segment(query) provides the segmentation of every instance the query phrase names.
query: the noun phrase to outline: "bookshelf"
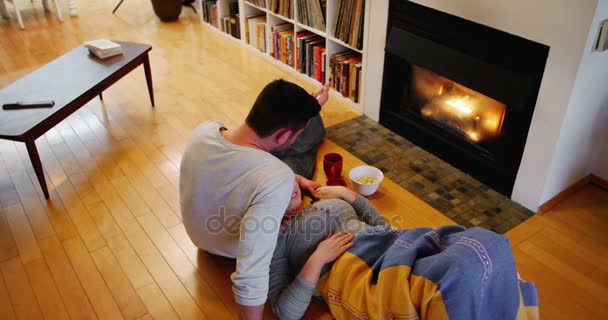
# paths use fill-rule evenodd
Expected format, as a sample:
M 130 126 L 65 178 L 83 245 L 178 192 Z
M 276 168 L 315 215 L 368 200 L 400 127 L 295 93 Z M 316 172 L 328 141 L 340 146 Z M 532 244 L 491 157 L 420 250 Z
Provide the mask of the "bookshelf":
M 361 111 L 365 102 L 365 80 L 367 57 L 367 47 L 369 12 L 372 0 L 198 0 L 201 22 L 217 31 L 247 47 L 254 53 L 260 55 L 291 72 L 295 75 L 317 85 L 330 82 L 330 93 Z M 216 8 L 214 13 L 220 20 L 230 14 L 231 3 L 238 3 L 238 15 L 236 16 L 240 34 L 239 38 L 232 36 L 216 24 L 208 23 L 203 14 L 203 6 Z M 276 10 L 272 10 L 273 3 Z

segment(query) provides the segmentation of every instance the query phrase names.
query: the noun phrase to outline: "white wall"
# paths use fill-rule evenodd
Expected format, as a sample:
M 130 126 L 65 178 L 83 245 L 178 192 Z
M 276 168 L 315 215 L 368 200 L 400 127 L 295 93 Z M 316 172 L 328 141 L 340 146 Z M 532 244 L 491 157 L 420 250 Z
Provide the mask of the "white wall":
M 535 212 L 541 203 L 541 198 L 545 195 L 546 183 L 552 158 L 555 153 L 560 133 L 577 75 L 587 37 L 598 0 L 483 0 L 414 0 L 414 2 L 452 14 L 545 44 L 551 47 L 524 153 L 511 198 Z M 380 102 L 379 93 L 372 90 L 366 92 L 367 101 L 364 111 L 373 118 L 378 113 Z M 387 30 L 375 29 L 379 23 L 370 21 L 370 32 L 376 36 L 385 38 Z M 383 53 L 375 52 L 384 49 L 369 45 L 368 53 L 369 57 L 384 57 Z M 372 1 L 382 11 L 389 0 Z M 374 79 L 367 74 L 367 83 L 381 83 L 381 78 Z
M 608 140 L 608 120 L 607 116 L 608 102 L 608 51 L 602 52 L 592 52 L 592 48 L 599 30 L 599 25 L 602 20 L 608 19 L 608 0 L 599 0 L 596 11 L 591 24 L 575 83 L 563 124 L 561 128 L 557 147 L 550 168 L 541 202 L 545 202 L 590 173 L 594 171 L 596 165 L 600 165 L 598 170 L 602 171 L 602 164 L 606 168 L 608 161 L 598 162 L 601 158 L 601 154 Z

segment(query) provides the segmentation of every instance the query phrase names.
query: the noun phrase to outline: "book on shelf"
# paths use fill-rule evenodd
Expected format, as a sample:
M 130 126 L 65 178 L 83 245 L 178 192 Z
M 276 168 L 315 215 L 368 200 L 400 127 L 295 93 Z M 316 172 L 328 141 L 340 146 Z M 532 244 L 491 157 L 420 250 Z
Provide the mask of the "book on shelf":
M 337 0 L 340 2 L 338 6 L 337 16 L 334 36 L 350 46 L 358 49 L 362 49 L 363 31 L 365 0 Z
M 261 52 L 265 53 L 267 52 L 266 37 L 266 23 L 264 22 L 259 22 L 257 23 L 256 24 L 256 35 L 257 41 L 256 39 L 257 46 L 256 46 Z
M 322 65 L 325 62 L 323 58 L 324 56 L 325 50 L 326 52 L 325 44 L 321 44 L 323 45 L 315 46 L 314 49 L 314 68 L 313 77 L 318 81 L 321 83 L 325 83 L 325 77 L 322 71 L 323 69 Z
M 305 42 L 306 66 L 306 74 L 316 80 L 317 76 L 315 73 L 315 47 L 321 46 L 325 47 L 325 41 L 324 37 L 319 39 L 313 40 Z
M 309 31 L 301 31 L 296 34 L 295 49 L 295 59 L 296 59 L 294 67 L 298 72 L 306 74 L 311 77 L 324 84 L 325 77 L 324 73 L 326 61 L 325 58 L 325 39 Z
M 229 4 L 229 14 L 226 28 L 225 32 L 229 34 L 238 39 L 240 39 L 240 28 L 239 30 L 238 26 L 240 23 L 238 19 L 239 11 L 239 9 L 238 2 L 232 2 L 230 3 Z
M 273 58 L 279 60 L 288 65 L 293 66 L 293 62 L 289 58 L 289 54 L 294 55 L 290 50 L 289 42 L 293 42 L 293 25 L 289 23 L 284 23 L 280 24 L 271 26 L 270 38 L 268 42 L 271 44 L 269 48 L 269 52 Z
M 268 0 L 268 10 L 277 14 L 281 16 L 285 17 L 289 19 L 293 19 L 293 14 L 292 1 L 294 0 Z
M 298 16 L 299 22 L 303 24 L 322 31 L 324 32 L 326 29 L 326 0 L 296 0 L 298 8 Z
M 242 38 L 241 37 L 240 20 L 240 14 L 238 13 L 236 13 L 234 18 L 232 19 L 231 20 L 231 24 L 233 24 L 233 29 L 234 33 L 233 36 L 238 39 Z
M 329 64 L 330 72 L 330 86 L 340 93 L 345 97 L 349 98 L 358 104 L 359 100 L 360 84 L 362 60 L 362 56 L 356 52 L 352 51 L 345 51 L 347 52 L 338 53 L 331 56 Z
M 204 1 L 202 2 L 203 16 L 203 20 L 208 23 L 218 28 L 221 28 L 221 19 L 219 18 L 219 14 L 216 0 L 211 0 L 213 1 Z
M 266 15 L 261 13 L 260 15 L 249 16 L 245 18 L 245 25 L 246 37 L 247 43 L 254 47 L 259 49 L 263 52 L 266 52 L 265 41 L 265 37 Z M 260 42 L 260 32 L 263 32 L 263 37 Z

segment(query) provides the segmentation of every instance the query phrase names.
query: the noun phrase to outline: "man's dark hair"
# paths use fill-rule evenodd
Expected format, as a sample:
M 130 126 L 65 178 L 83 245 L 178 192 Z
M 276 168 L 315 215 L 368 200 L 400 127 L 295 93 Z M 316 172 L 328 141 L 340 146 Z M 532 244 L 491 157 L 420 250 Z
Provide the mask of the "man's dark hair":
M 321 108 L 316 98 L 297 85 L 282 79 L 278 79 L 271 82 L 261 91 L 251 109 L 246 119 L 247 124 L 259 137 L 264 138 L 269 136 L 280 129 L 289 129 L 295 132 L 305 127 L 310 119 L 317 115 Z

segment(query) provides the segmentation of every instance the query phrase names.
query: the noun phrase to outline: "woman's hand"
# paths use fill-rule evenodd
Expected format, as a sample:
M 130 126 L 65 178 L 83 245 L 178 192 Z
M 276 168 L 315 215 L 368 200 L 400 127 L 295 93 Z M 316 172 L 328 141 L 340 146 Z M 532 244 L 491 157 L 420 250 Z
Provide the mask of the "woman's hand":
M 330 233 L 317 247 L 314 253 L 309 258 L 303 267 L 299 274 L 304 279 L 314 284 L 318 282 L 322 268 L 328 263 L 332 262 L 354 245 L 353 239 L 354 235 L 346 232 L 341 232 L 334 235 Z
M 351 204 L 356 200 L 356 193 L 348 188 L 341 186 L 326 186 L 324 187 L 319 187 L 316 191 L 317 196 L 321 199 L 330 199 L 334 198 L 341 199 Z
M 319 263 L 323 265 L 332 262 L 354 245 L 354 242 L 352 242 L 354 235 L 350 233 L 346 232 L 340 232 L 336 234 L 330 234 L 319 244 L 317 248 L 310 258 Z

